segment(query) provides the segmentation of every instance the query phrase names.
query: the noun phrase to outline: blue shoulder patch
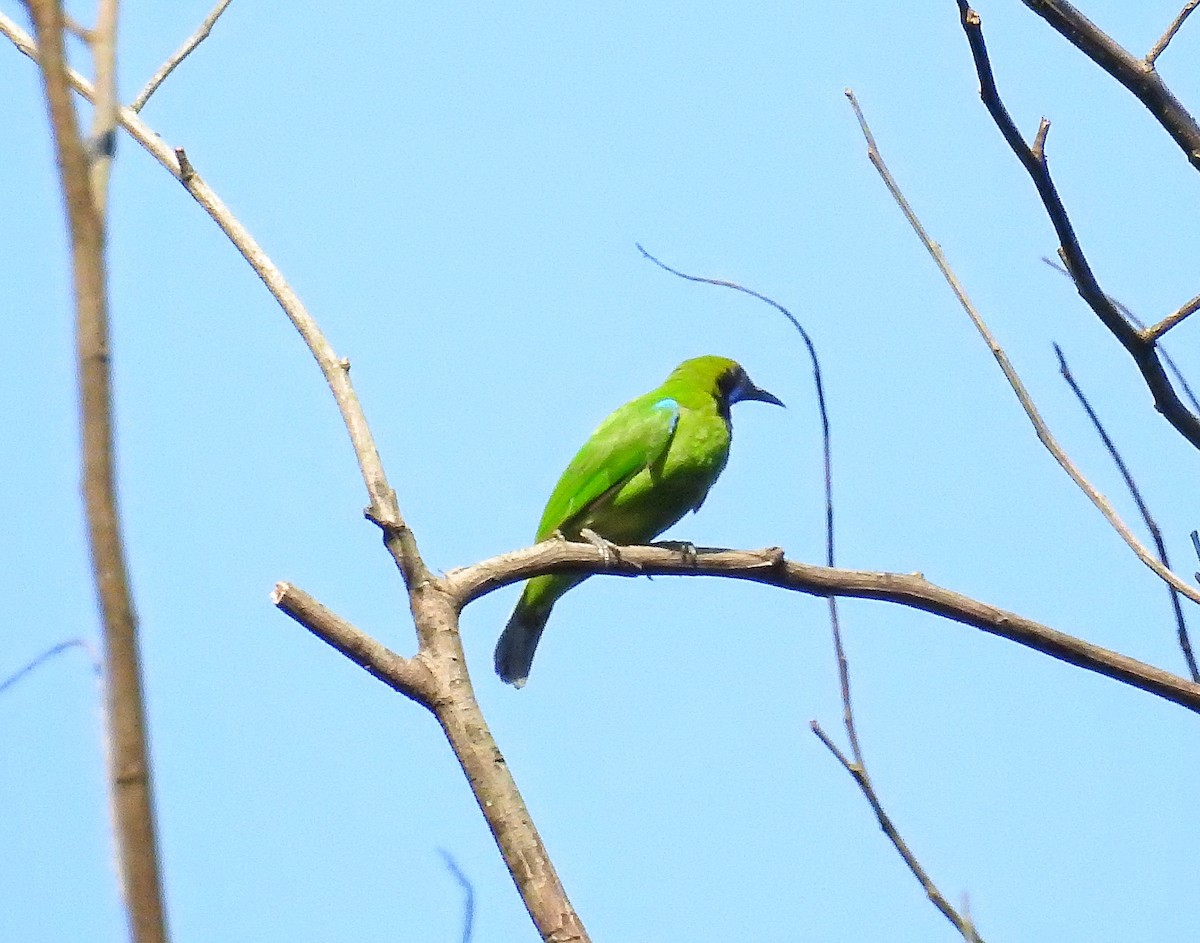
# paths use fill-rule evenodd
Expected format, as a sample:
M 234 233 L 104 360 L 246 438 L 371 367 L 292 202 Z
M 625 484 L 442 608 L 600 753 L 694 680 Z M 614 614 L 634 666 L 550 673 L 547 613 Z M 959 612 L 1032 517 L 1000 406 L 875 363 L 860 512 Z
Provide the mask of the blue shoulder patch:
M 673 399 L 668 397 L 661 400 L 653 404 L 652 409 L 668 411 L 671 415 L 670 424 L 670 432 L 673 432 L 677 424 L 679 416 L 679 403 Z

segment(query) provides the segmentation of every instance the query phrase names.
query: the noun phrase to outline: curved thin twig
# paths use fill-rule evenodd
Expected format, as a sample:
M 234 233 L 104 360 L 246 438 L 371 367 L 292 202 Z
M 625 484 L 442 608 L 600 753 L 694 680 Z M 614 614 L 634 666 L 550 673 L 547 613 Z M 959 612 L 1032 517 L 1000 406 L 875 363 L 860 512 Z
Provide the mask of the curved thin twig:
M 414 538 L 400 512 L 398 501 L 390 486 L 364 412 L 351 383 L 349 361 L 337 355 L 299 297 L 269 256 L 192 166 L 182 149 L 172 149 L 129 108 L 120 108 L 117 122 L 171 174 L 177 178 L 232 242 L 267 287 L 302 338 L 323 372 L 346 426 L 370 502 L 366 516 L 382 528 L 387 545 L 409 588 L 428 575 Z M 0 12 L 0 31 L 23 53 L 37 62 L 37 47 L 32 38 Z M 95 101 L 95 90 L 85 78 L 68 68 L 67 75 L 72 87 L 89 101 Z
M 949 903 L 911 850 L 882 805 L 867 771 L 860 758 L 852 761 L 835 744 L 815 719 L 810 724 L 811 730 L 852 778 L 870 805 L 884 834 L 891 842 L 934 906 L 945 916 L 968 943 L 983 943 L 969 915 L 963 916 Z
M 1200 4 L 1200 0 L 1188 0 L 1160 38 L 1155 43 L 1147 54 L 1144 60 L 1147 66 L 1153 67 L 1158 58 L 1168 46 L 1187 18 Z

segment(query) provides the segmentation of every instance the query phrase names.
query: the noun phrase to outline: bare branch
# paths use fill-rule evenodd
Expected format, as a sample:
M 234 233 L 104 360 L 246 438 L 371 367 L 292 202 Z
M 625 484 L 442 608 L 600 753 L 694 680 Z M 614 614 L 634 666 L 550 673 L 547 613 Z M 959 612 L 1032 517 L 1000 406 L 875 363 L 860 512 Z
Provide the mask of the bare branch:
M 446 590 L 445 581 L 431 578 L 413 589 L 413 608 L 422 648 L 413 659 L 402 658 L 289 583 L 278 583 L 272 598 L 282 610 L 382 682 L 431 710 L 438 720 L 466 776 L 478 804 L 533 921 L 545 940 L 567 943 L 587 943 L 587 934 L 565 893 L 529 813 L 474 696 L 459 635 L 457 602 Z
M 415 538 L 403 520 L 349 376 L 350 362 L 337 356 L 300 300 L 256 241 L 201 178 L 181 149 L 177 154 L 131 110 L 126 108 L 119 111 L 119 123 L 176 178 L 222 229 L 258 274 L 301 335 L 320 366 L 346 424 L 371 504 L 364 513 L 382 529 L 386 546 L 403 575 L 408 591 L 422 659 L 435 676 L 437 689 L 430 706 L 446 734 L 535 924 L 547 941 L 586 943 L 587 935 L 565 893 L 475 699 L 466 670 L 455 608 L 439 581 L 432 579 L 419 555 Z M 0 12 L 0 32 L 37 62 L 37 45 L 9 18 Z M 76 73 L 66 70 L 69 83 L 89 101 L 94 93 L 90 83 Z M 370 646 L 345 650 L 353 658 L 355 652 L 380 671 L 390 670 L 386 658 L 376 666 Z M 351 642 L 357 631 L 350 627 Z M 304 611 L 298 605 L 292 615 Z
M 1096 64 L 1129 90 L 1151 113 L 1183 151 L 1194 168 L 1200 171 L 1200 125 L 1169 89 L 1151 63 L 1130 53 L 1100 29 L 1066 0 L 1020 0 L 1024 5 L 1041 17 Z
M 1153 67 L 1157 59 L 1167 47 L 1187 18 L 1195 9 L 1200 4 L 1200 0 L 1189 0 L 1176 16 L 1165 32 L 1150 50 L 1144 60 L 1147 66 Z
M 884 809 L 861 759 L 851 762 L 824 731 L 815 719 L 810 725 L 811 730 L 852 777 L 874 812 L 882 830 L 920 884 L 931 902 L 955 927 L 968 943 L 982 942 L 969 917 L 962 917 L 945 898 L 913 853 Z
M 1034 148 L 1028 148 L 999 95 L 983 36 L 980 18 L 965 0 L 958 0 L 961 24 L 968 41 L 980 83 L 981 99 L 1004 138 L 1032 180 L 1060 242 L 1060 254 L 1082 298 L 1132 357 L 1154 399 L 1155 408 L 1195 447 L 1200 449 L 1200 419 L 1184 406 L 1166 374 L 1152 342 L 1148 342 L 1137 329 L 1124 319 L 1100 286 L 1083 252 L 1068 215 L 1050 175 L 1044 152 L 1044 133 L 1041 129 Z M 1046 3 L 1042 6 L 1070 8 L 1068 4 Z
M 1143 330 L 1140 335 L 1147 344 L 1153 344 L 1170 330 L 1196 311 L 1200 309 L 1200 295 L 1197 295 L 1171 314 L 1156 324 Z
M 547 573 L 587 571 L 633 577 L 647 575 L 714 576 L 747 580 L 823 598 L 833 595 L 876 600 L 904 605 L 985 631 L 1054 658 L 1125 683 L 1200 713 L 1200 686 L 1171 673 L 1085 641 L 1026 618 L 932 584 L 919 573 L 905 574 L 832 568 L 786 560 L 781 548 L 746 551 L 698 547 L 694 563 L 669 546 L 619 547 L 619 560 L 606 565 L 601 552 L 589 543 L 551 540 L 449 572 L 441 581 L 443 589 L 460 607 L 505 585 Z
M 165 80 L 186 57 L 209 36 L 216 22 L 233 0 L 220 0 L 198 28 L 155 73 L 128 107 L 135 113 L 140 112 L 148 100 Z
M 70 90 L 63 47 L 63 13 L 58 0 L 31 0 L 29 7 L 41 45 L 39 57 L 70 232 L 74 283 L 82 442 L 82 486 L 94 580 L 103 623 L 106 675 L 110 791 L 116 832 L 117 854 L 132 938 L 137 943 L 163 943 L 167 937 L 161 886 L 135 612 L 129 584 L 116 498 L 105 244 L 104 192 L 108 171 L 96 175 L 97 160 L 89 167 Z M 93 33 L 93 47 L 110 49 L 97 55 L 98 72 L 111 67 L 116 0 L 110 10 L 101 14 L 103 28 Z
M 903 213 L 932 257 L 977 330 L 988 346 L 1031 423 L 1039 439 L 1069 476 L 1088 497 L 1142 562 L 1169 584 L 1194 602 L 1200 603 L 1200 592 L 1162 564 L 1138 539 L 1120 517 L 1109 501 L 1089 482 L 1053 436 L 1012 364 L 969 298 L 946 259 L 939 245 L 929 236 L 885 164 L 853 92 L 848 89 L 846 93 L 854 110 L 868 147 L 869 158 Z
M 1061 374 L 1087 414 L 1094 427 L 1117 467 L 1153 539 L 1158 556 L 1164 566 L 1170 567 L 1169 557 L 1160 529 L 1152 516 L 1130 471 L 1092 406 L 1075 379 L 1059 345 L 1055 344 L 1054 349 L 1059 361 Z M 1177 591 L 1173 587 L 1167 586 L 1174 614 L 1179 643 L 1193 681 L 1200 682 L 1200 674 L 1191 646 L 1184 615 Z
M 323 605 L 307 593 L 289 583 L 281 582 L 276 585 L 271 597 L 273 604 L 323 641 L 396 691 L 430 710 L 437 695 L 434 676 L 420 654 L 410 660 L 391 651 Z
M 1200 413 L 1200 402 L 1186 378 L 1165 347 L 1156 341 L 1156 348 L 1166 367 L 1170 371 L 1179 387 L 1195 412 Z M 1138 328 L 1142 335 L 1146 335 L 1146 325 L 1138 315 L 1118 299 L 1111 295 L 1107 295 L 1108 299 L 1127 320 Z M 1071 275 L 1061 263 L 1043 255 L 1042 261 L 1058 273 L 1071 280 Z

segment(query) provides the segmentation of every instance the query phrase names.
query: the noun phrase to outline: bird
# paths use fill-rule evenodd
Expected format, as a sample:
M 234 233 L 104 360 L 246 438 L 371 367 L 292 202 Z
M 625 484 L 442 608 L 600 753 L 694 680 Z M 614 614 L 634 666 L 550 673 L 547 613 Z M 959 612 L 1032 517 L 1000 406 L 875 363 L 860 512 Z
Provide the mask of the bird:
M 736 360 L 710 355 L 685 360 L 672 371 L 663 384 L 616 409 L 596 429 L 564 470 L 547 503 L 535 536 L 538 542 L 555 537 L 599 543 L 608 555 L 608 544 L 643 544 L 658 537 L 690 511 L 697 511 L 727 463 L 731 439 L 730 407 L 739 401 L 752 400 L 783 406 L 782 400 L 754 384 Z M 556 600 L 587 578 L 588 574 L 549 574 L 528 580 L 495 649 L 494 664 L 499 678 L 519 689 L 526 683 L 537 646 Z

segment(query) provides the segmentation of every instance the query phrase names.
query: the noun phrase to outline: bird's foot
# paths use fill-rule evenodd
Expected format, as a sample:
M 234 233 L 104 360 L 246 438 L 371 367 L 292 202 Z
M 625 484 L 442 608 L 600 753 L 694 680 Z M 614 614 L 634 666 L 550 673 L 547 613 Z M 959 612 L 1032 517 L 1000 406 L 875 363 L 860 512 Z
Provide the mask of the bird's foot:
M 588 527 L 580 530 L 580 537 L 585 541 L 598 549 L 601 553 L 605 567 L 611 567 L 616 563 L 623 563 L 618 547 Z
M 661 541 L 654 544 L 655 546 L 674 551 L 680 553 L 684 563 L 690 566 L 695 566 L 698 561 L 698 553 L 697 548 L 691 541 Z

